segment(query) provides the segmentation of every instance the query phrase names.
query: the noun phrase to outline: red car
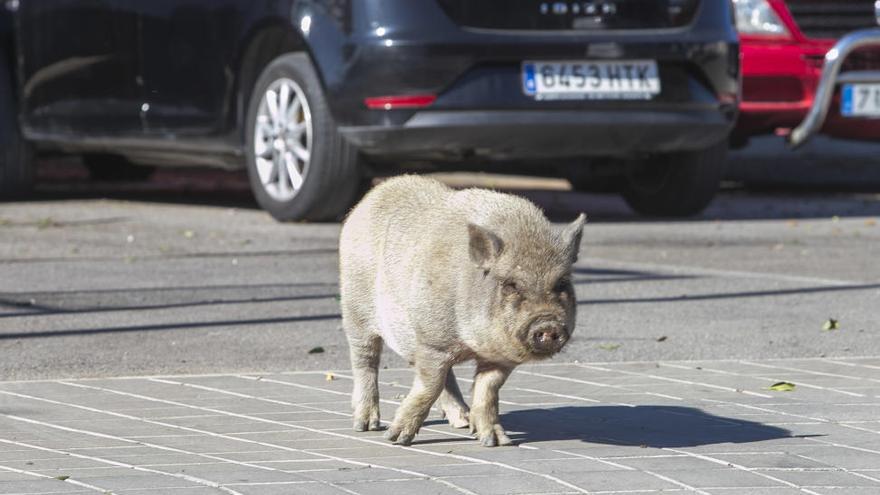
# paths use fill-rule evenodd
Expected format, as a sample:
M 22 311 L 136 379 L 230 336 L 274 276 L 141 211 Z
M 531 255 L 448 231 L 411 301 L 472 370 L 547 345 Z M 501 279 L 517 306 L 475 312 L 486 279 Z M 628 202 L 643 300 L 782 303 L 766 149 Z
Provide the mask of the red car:
M 735 146 L 744 144 L 750 136 L 790 130 L 801 122 L 812 105 L 825 54 L 841 36 L 852 31 L 877 26 L 880 15 L 880 3 L 873 0 L 734 0 L 741 42 L 742 82 L 742 96 L 739 119 L 730 141 Z M 880 95 L 876 95 L 867 102 L 872 107 L 853 112 L 852 105 L 845 105 L 846 116 L 842 115 L 840 102 L 841 90 L 837 88 L 821 132 L 837 138 L 880 140 L 880 105 L 873 109 L 875 97 L 880 103 Z M 862 48 L 845 59 L 841 71 L 880 70 L 880 51 L 876 48 Z

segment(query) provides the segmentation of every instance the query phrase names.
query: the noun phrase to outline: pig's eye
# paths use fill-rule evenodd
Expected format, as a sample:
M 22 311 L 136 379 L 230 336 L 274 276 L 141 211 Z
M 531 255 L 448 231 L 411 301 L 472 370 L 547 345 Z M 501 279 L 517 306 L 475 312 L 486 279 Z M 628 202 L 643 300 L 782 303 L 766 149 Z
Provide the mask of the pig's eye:
M 555 285 L 553 291 L 557 293 L 563 293 L 567 292 L 570 286 L 570 282 L 567 278 L 563 278 L 558 281 Z
M 502 285 L 502 289 L 504 293 L 509 295 L 518 294 L 521 292 L 520 288 L 516 282 L 508 280 L 510 281 L 505 281 Z

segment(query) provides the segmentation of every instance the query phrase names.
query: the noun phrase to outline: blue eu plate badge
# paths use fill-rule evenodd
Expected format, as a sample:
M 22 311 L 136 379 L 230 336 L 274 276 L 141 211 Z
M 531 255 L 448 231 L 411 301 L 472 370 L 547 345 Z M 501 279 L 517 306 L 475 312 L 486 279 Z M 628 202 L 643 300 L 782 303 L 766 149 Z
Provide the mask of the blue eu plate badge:
M 845 84 L 842 89 L 841 96 L 841 114 L 845 116 L 853 115 L 853 86 L 850 84 Z
M 537 91 L 535 77 L 535 69 L 534 64 L 523 64 L 523 78 L 524 90 L 527 95 L 535 95 Z

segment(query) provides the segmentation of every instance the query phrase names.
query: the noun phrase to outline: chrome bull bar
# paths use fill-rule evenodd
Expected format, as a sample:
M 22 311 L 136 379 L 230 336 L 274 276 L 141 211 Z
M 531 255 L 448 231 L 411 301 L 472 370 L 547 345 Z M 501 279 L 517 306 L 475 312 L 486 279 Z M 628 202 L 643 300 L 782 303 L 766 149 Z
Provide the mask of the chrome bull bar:
M 844 36 L 826 53 L 821 76 L 814 97 L 813 103 L 806 117 L 787 137 L 787 144 L 793 149 L 802 145 L 820 130 L 825 120 L 837 83 L 880 83 L 880 71 L 852 71 L 840 73 L 840 69 L 847 56 L 855 50 L 865 46 L 875 45 L 880 46 L 880 29 L 866 29 L 852 32 Z

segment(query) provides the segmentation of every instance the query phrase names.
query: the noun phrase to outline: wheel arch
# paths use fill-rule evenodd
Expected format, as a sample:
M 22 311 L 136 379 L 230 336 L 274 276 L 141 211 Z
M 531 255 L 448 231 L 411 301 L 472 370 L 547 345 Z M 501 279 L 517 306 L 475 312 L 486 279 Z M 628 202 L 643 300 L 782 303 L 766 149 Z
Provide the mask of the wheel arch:
M 343 66 L 343 46 L 350 29 L 348 0 L 332 0 L 323 2 L 293 2 L 289 17 L 275 17 L 265 20 L 254 27 L 240 55 L 234 93 L 236 110 L 234 123 L 238 131 L 239 142 L 244 143 L 244 129 L 254 85 L 262 72 L 274 58 L 290 53 L 302 52 L 308 56 L 316 70 L 322 88 L 326 93 L 328 84 L 338 80 Z
M 276 58 L 286 53 L 308 51 L 305 41 L 299 33 L 295 32 L 290 25 L 282 22 L 272 22 L 257 28 L 242 52 L 236 84 L 235 125 L 240 143 L 244 143 L 244 135 L 245 123 L 254 85 L 262 72 L 269 63 Z
M 14 22 L 11 11 L 0 9 L 0 63 L 4 63 L 7 74 L 9 87 L 12 91 L 11 97 L 17 102 L 19 96 L 17 74 L 18 72 L 15 40 L 13 31 L 14 27 Z

